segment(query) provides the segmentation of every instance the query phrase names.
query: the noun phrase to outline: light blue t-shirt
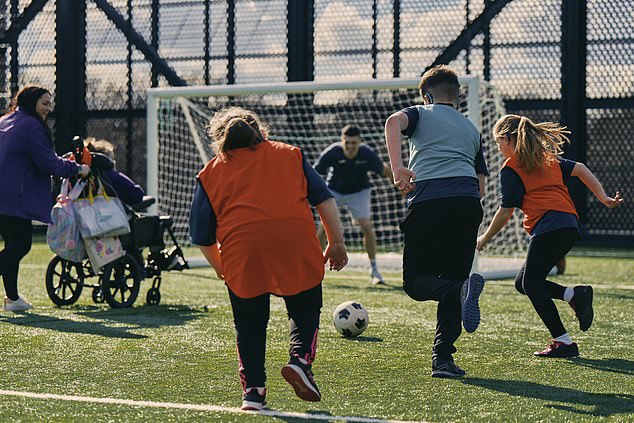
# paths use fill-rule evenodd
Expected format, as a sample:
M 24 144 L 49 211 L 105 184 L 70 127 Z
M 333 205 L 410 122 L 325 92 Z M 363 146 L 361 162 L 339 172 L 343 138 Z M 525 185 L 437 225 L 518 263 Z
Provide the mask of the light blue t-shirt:
M 409 139 L 410 159 L 408 167 L 416 174 L 416 182 L 434 179 L 458 177 L 470 177 L 477 178 L 475 167 L 476 156 L 480 150 L 480 133 L 472 122 L 465 116 L 453 107 L 444 104 L 414 105 L 418 113 L 418 121 Z
M 418 132 L 428 130 L 435 132 L 428 134 L 430 139 L 439 134 L 438 141 L 427 140 L 430 145 L 436 144 L 435 152 L 431 147 L 426 161 L 433 161 L 433 153 L 437 153 L 446 148 L 447 152 L 438 156 L 446 158 L 455 155 L 458 159 L 459 165 L 458 170 L 462 169 L 465 163 L 471 163 L 471 156 L 465 157 L 464 151 L 469 151 L 472 143 L 474 129 L 478 140 L 478 149 L 472 165 L 462 171 L 462 175 L 445 177 L 431 175 L 421 176 L 420 172 L 416 172 L 416 189 L 409 193 L 407 198 L 408 206 L 424 201 L 442 198 L 455 197 L 469 197 L 480 198 L 479 182 L 476 175 L 488 175 L 487 165 L 484 157 L 481 137 L 470 121 L 450 105 L 446 104 L 436 104 L 432 106 L 413 106 L 400 110 L 408 116 L 408 126 L 402 133 L 410 138 L 410 148 L 419 141 L 411 139 Z M 410 156 L 410 166 L 417 164 L 419 168 L 425 166 L 421 160 L 424 156 L 425 150 L 420 147 L 417 152 L 417 157 Z M 422 128 L 419 124 L 421 116 L 432 117 L 436 119 L 427 119 L 427 126 Z M 468 147 L 457 154 L 451 154 L 458 147 L 459 152 L 462 145 Z M 453 142 L 442 144 L 447 137 L 452 137 Z M 434 122 L 436 129 L 432 129 L 430 123 Z M 450 168 L 445 161 L 444 167 Z M 438 119 L 447 119 L 439 123 Z M 439 125 L 443 130 L 438 130 Z M 474 171 L 469 170 L 473 166 Z

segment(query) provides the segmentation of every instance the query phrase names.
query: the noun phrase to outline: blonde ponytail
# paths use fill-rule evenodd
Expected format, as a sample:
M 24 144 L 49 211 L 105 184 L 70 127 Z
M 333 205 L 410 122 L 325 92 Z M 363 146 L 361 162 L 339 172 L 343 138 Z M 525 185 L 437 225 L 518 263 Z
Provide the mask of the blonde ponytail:
M 535 124 L 527 117 L 516 115 L 505 115 L 496 122 L 494 129 L 494 133 L 495 137 L 504 136 L 515 138 L 514 153 L 518 161 L 520 167 L 530 173 L 541 169 L 547 162 L 551 162 L 557 156 L 563 154 L 563 144 L 571 142 L 567 136 L 570 132 L 565 127 L 553 122 L 546 122 Z

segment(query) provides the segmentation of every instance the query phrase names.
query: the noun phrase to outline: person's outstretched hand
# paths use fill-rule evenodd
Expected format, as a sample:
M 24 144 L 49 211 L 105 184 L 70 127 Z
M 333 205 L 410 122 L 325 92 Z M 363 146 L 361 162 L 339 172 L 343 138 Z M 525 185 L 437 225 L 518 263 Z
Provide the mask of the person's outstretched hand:
M 348 258 L 344 242 L 337 242 L 339 243 L 328 244 L 328 245 L 324 254 L 324 262 L 329 262 L 329 269 L 338 271 L 342 269 L 346 266 L 348 262 Z
M 620 191 L 616 191 L 615 197 L 611 198 L 613 197 L 606 196 L 606 198 L 600 201 L 607 207 L 610 208 L 615 208 L 620 206 L 624 201 L 621 195 Z

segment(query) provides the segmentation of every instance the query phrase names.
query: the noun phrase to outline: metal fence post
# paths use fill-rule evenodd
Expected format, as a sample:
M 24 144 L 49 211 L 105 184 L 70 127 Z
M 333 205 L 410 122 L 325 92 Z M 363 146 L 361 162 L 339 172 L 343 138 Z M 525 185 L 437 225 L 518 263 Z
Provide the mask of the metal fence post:
M 287 81 L 309 81 L 314 79 L 314 0 L 299 1 L 293 0 L 288 0 L 287 6 L 288 48 Z
M 586 36 L 586 18 L 587 10 L 585 1 L 571 0 L 562 0 L 562 57 L 561 88 L 562 92 L 561 101 L 561 116 L 562 124 L 566 125 L 572 133 L 572 143 L 566 147 L 566 156 L 572 160 L 586 162 L 587 135 L 586 128 L 586 54 L 587 41 Z M 573 178 L 570 185 L 572 198 L 576 206 L 581 221 L 585 223 L 587 207 L 587 191 L 582 183 Z
M 74 135 L 84 135 L 86 102 L 85 103 L 86 89 L 86 29 L 86 3 L 81 1 L 56 1 L 56 51 L 57 55 L 56 68 L 55 128 L 55 140 L 57 153 L 63 153 L 70 150 L 70 143 Z

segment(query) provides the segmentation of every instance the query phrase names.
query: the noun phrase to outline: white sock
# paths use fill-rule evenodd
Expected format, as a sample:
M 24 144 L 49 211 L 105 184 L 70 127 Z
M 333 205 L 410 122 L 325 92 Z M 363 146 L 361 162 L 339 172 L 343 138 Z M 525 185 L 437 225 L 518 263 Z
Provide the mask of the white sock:
M 246 388 L 245 393 L 252 389 L 256 389 L 259 395 L 264 396 L 266 393 L 266 387 L 248 387 L 250 388 Z
M 572 344 L 573 342 L 571 338 L 568 333 L 566 333 L 554 339 L 554 341 L 560 342 L 565 344 L 568 345 Z
M 574 295 L 574 289 L 569 287 L 566 287 L 565 290 L 563 297 L 564 301 L 570 303 Z

